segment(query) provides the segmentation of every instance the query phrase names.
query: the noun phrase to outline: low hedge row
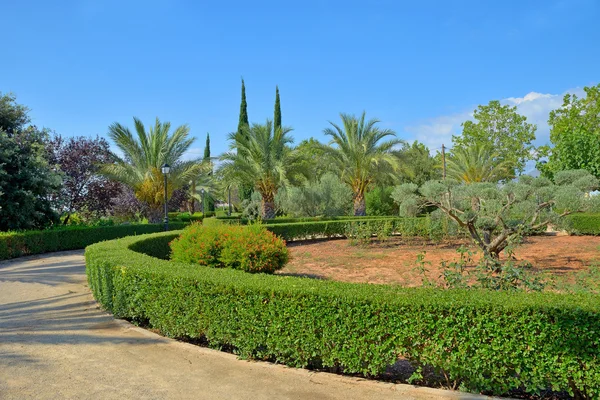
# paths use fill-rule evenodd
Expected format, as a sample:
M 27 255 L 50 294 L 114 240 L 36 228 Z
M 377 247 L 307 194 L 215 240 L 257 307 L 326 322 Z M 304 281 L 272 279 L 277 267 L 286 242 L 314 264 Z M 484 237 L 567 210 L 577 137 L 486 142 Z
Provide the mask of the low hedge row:
M 164 224 L 139 224 L 137 225 L 126 225 L 91 227 L 73 226 L 46 230 L 15 232 L 0 232 L 0 260 L 10 259 L 21 256 L 45 253 L 49 252 L 82 249 L 91 244 L 102 241 L 109 240 L 135 235 L 159 232 L 164 230 Z M 173 230 L 182 229 L 187 223 L 170 223 L 169 228 Z
M 574 214 L 566 217 L 566 228 L 572 233 L 582 235 L 600 235 L 600 214 Z
M 333 221 L 352 220 L 360 220 L 383 219 L 394 219 L 399 217 L 391 216 L 366 216 L 362 217 L 352 216 L 339 216 L 335 217 L 300 217 L 296 218 L 290 217 L 278 217 L 274 219 L 266 220 L 262 221 L 262 223 L 268 225 L 288 223 L 313 222 Z M 225 222 L 238 223 L 244 225 L 253 222 L 245 218 L 229 216 L 217 216 L 216 218 Z
M 118 317 L 144 323 L 170 337 L 183 338 L 207 338 L 212 347 L 232 346 L 241 357 L 270 360 L 296 367 L 339 367 L 346 373 L 381 374 L 401 356 L 418 366 L 428 365 L 448 377 L 448 383 L 469 391 L 504 394 L 516 389 L 536 393 L 548 388 L 596 399 L 600 397 L 600 297 L 593 295 L 562 295 L 551 293 L 500 292 L 474 290 L 441 290 L 347 283 L 260 274 L 251 274 L 229 269 L 215 269 L 162 260 L 131 250 L 156 252 L 157 248 L 168 249 L 168 243 L 176 236 L 172 233 L 160 233 L 95 244 L 86 249 L 86 264 L 89 283 L 95 297 L 103 307 Z
M 301 222 L 270 224 L 265 224 L 266 228 L 287 241 L 301 240 L 319 238 L 346 237 L 353 227 L 359 226 L 374 235 L 383 230 L 404 236 L 415 237 L 422 237 L 430 239 L 437 239 L 449 236 L 455 236 L 459 234 L 454 226 L 443 221 L 433 220 L 428 217 L 407 218 L 393 217 L 378 217 L 380 218 L 330 220 L 310 222 Z

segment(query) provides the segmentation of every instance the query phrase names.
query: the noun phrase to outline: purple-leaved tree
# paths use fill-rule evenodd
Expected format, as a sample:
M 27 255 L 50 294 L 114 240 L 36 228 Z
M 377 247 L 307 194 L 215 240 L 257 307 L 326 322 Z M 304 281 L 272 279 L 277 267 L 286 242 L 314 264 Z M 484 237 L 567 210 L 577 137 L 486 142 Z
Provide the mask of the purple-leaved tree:
M 121 193 L 123 187 L 120 183 L 110 180 L 98 173 L 101 165 L 113 162 L 114 157 L 109 148 L 109 143 L 104 139 L 98 137 L 94 139 L 82 137 L 63 138 L 59 135 L 55 135 L 48 143 L 47 148 L 49 161 L 63 177 L 62 189 L 52 198 L 55 208 L 65 214 L 64 224 L 67 224 L 72 213 L 77 212 L 92 218 L 96 218 L 107 215 L 111 207 L 111 201 Z

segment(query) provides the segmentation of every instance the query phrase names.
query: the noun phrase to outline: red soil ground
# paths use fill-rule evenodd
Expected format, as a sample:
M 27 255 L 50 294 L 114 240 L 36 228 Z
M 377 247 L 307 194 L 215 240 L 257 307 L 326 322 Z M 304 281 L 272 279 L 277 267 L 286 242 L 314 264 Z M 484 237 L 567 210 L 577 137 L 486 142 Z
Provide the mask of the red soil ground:
M 349 240 L 335 240 L 311 242 L 289 243 L 291 259 L 285 268 L 277 273 L 351 282 L 361 282 L 395 284 L 406 286 L 418 286 L 422 284 L 422 277 L 415 269 L 418 254 L 424 251 L 428 278 L 438 281 L 442 269 L 439 264 L 443 261 L 454 261 L 460 259 L 456 249 L 464 245 L 476 251 L 469 241 L 448 241 L 440 243 L 394 237 L 383 243 L 373 242 L 367 246 L 352 246 Z M 534 270 L 567 279 L 578 271 L 586 270 L 589 266 L 600 264 L 600 237 L 580 236 L 539 236 L 527 238 L 515 252 L 516 261 L 527 261 L 534 265 Z M 480 254 L 476 254 L 473 259 L 477 260 Z

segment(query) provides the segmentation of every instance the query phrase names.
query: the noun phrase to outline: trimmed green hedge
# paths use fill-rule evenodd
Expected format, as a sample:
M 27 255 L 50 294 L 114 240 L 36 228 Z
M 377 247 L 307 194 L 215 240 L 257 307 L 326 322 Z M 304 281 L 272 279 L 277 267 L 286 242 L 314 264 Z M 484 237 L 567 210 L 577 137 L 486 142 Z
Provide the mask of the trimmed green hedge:
M 355 284 L 262 274 L 250 274 L 230 269 L 215 269 L 157 259 L 135 251 L 167 249 L 167 243 L 175 237 L 174 233 L 160 233 L 95 244 L 86 249 L 86 264 L 89 283 L 95 297 L 103 307 L 117 317 L 145 323 L 167 336 L 179 338 L 207 338 L 212 347 L 233 346 L 241 357 L 271 360 L 293 366 L 339 367 L 346 373 L 380 374 L 400 357 L 405 357 L 416 366 L 428 365 L 447 375 L 450 382 L 470 391 L 503 394 L 515 389 L 538 392 L 547 388 L 572 393 L 577 390 L 590 398 L 600 399 L 600 297 L 593 295 L 562 295 L 550 293 L 496 292 L 477 290 L 457 290 L 411 289 L 382 285 Z
M 97 227 L 90 227 L 72 226 L 46 230 L 15 232 L 0 232 L 0 260 L 9 259 L 21 256 L 45 253 L 49 252 L 82 249 L 91 244 L 102 241 L 120 238 L 128 236 L 159 232 L 164 231 L 164 224 L 140 224 L 138 225 L 124 225 Z M 170 223 L 168 227 L 172 230 L 181 229 L 188 224 L 180 223 Z
M 333 221 L 361 220 L 384 219 L 396 219 L 400 217 L 392 216 L 366 216 L 362 217 L 352 216 L 338 216 L 336 217 L 300 217 L 296 218 L 290 217 L 278 217 L 274 219 L 266 220 L 262 221 L 263 224 L 268 225 L 287 223 L 314 222 Z M 233 223 L 247 224 L 252 221 L 245 218 L 229 216 L 217 216 L 216 219 L 224 221 L 230 221 Z
M 437 239 L 449 236 L 455 236 L 460 233 L 442 221 L 435 221 L 427 217 L 410 218 L 390 217 L 379 217 L 377 218 L 370 218 L 330 220 L 311 222 L 297 222 L 291 223 L 265 224 L 266 228 L 277 235 L 288 241 L 321 238 L 345 237 L 350 225 L 361 225 L 369 230 L 374 235 L 384 227 L 397 234 L 410 237 L 422 237 L 430 239 Z
M 574 214 L 566 217 L 566 225 L 567 229 L 572 233 L 582 235 L 600 235 L 600 214 Z

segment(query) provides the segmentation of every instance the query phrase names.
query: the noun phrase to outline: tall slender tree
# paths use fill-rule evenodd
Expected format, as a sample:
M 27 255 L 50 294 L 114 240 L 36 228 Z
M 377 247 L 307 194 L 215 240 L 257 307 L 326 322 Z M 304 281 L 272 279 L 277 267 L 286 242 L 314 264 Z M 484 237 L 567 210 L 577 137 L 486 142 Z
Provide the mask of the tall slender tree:
M 207 161 L 210 157 L 211 153 L 210 148 L 210 138 L 209 133 L 207 133 L 206 142 L 204 152 L 204 160 Z
M 242 77 L 241 98 L 239 120 L 237 132 L 239 137 L 243 132 L 247 131 L 250 127 L 247 110 L 246 94 L 245 89 L 245 83 Z M 250 199 L 253 190 L 252 186 L 245 183 L 242 183 L 239 188 L 240 197 L 243 199 Z
M 274 130 L 281 129 L 282 125 L 281 115 L 280 98 L 278 86 L 276 86 L 276 96 L 274 112 Z
M 204 157 L 203 162 L 207 165 L 208 171 L 208 175 L 209 181 L 213 174 L 213 166 L 210 159 L 211 154 L 210 147 L 210 138 L 209 133 L 207 133 L 206 142 L 204 152 Z M 213 194 L 209 193 L 208 197 L 206 197 L 207 207 L 208 211 L 215 211 L 214 201 Z M 195 187 L 196 182 L 194 182 Z
M 249 121 L 247 111 L 247 104 L 246 99 L 245 84 L 242 78 L 241 95 L 241 99 L 239 119 L 237 132 L 240 133 L 245 128 L 249 127 Z

